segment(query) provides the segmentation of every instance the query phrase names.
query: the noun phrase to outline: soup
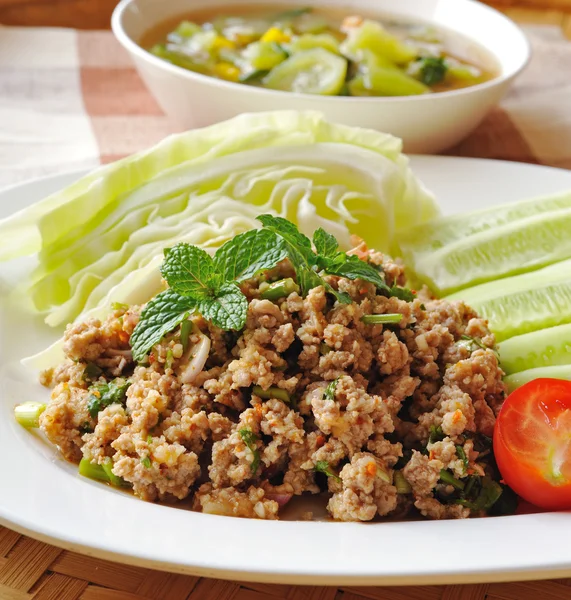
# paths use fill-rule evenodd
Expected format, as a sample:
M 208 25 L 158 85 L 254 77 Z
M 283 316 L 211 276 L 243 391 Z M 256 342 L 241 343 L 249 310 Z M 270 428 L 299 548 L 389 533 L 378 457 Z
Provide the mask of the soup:
M 357 14 L 347 15 L 335 11 L 310 8 L 298 8 L 280 11 L 274 7 L 245 6 L 232 9 L 232 15 L 223 15 L 211 9 L 193 12 L 184 19 L 163 23 L 145 35 L 141 45 L 159 58 L 186 69 L 228 81 L 280 91 L 324 95 L 353 96 L 407 96 L 449 91 L 479 84 L 491 79 L 499 73 L 493 57 L 483 48 L 466 38 L 426 23 L 401 20 L 372 18 Z

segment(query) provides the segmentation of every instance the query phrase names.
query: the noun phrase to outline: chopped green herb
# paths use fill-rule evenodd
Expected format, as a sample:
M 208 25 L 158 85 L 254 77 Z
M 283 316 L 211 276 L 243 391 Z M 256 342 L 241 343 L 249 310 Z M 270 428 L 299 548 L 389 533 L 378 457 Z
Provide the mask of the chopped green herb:
M 90 381 L 94 381 L 98 379 L 102 375 L 103 371 L 99 366 L 94 363 L 90 362 L 86 364 L 86 366 L 82 375 L 82 379 L 87 382 Z
M 172 351 L 173 350 L 169 348 L 167 351 L 165 361 L 165 370 L 167 369 L 171 369 L 174 360 L 174 356 Z
M 317 461 L 314 467 L 314 471 L 324 473 L 328 477 L 332 477 L 337 481 L 341 482 L 341 478 L 337 475 L 333 473 L 328 462 L 323 460 L 324 461 Z
M 90 393 L 87 406 L 92 419 L 96 419 L 99 412 L 108 406 L 115 403 L 124 404 L 127 390 L 131 384 L 130 382 L 122 379 L 116 379 L 110 383 L 98 384 L 94 385 L 89 388 Z
M 461 480 L 455 478 L 453 474 L 446 470 L 442 469 L 440 472 L 440 480 L 444 483 L 450 485 L 459 490 L 463 490 L 465 485 Z
M 151 444 L 153 439 L 152 435 L 148 434 L 150 435 L 148 435 L 146 440 L 147 444 Z
M 432 86 L 443 81 L 448 70 L 448 67 L 443 57 L 424 57 L 419 59 L 420 64 L 418 73 L 421 82 L 428 86 Z
M 445 435 L 443 431 L 441 426 L 435 427 L 437 426 L 432 425 L 430 428 L 430 432 L 429 436 L 428 443 L 433 444 L 444 439 Z
M 329 383 L 325 389 L 323 393 L 323 399 L 326 400 L 334 401 L 335 399 L 335 395 L 337 384 L 339 380 L 339 377 Z
M 471 489 L 471 492 L 477 491 L 477 494 L 471 493 L 471 497 L 462 497 L 455 502 L 474 511 L 487 511 L 491 509 L 494 504 L 498 501 L 502 494 L 502 486 L 488 477 L 482 477 L 477 480 Z
M 426 311 L 426 307 L 424 303 L 423 304 L 422 302 L 420 306 L 421 310 Z
M 250 466 L 252 475 L 256 475 L 260 461 L 260 455 L 256 445 L 258 438 L 253 432 L 250 428 L 243 428 L 238 431 L 241 438 L 244 443 L 248 448 L 254 457 Z
M 143 458 L 141 458 L 141 462 L 144 467 L 148 469 L 150 469 L 152 465 L 151 461 L 148 455 Z
M 399 313 L 391 313 L 387 314 L 383 314 L 365 315 L 361 317 L 361 321 L 367 324 L 398 324 L 403 319 L 403 315 Z
M 321 355 L 325 355 L 332 351 L 333 349 L 328 345 L 324 343 L 321 343 L 320 346 L 320 353 Z
M 464 471 L 466 473 L 469 466 L 469 461 L 464 450 L 463 446 L 459 445 L 456 445 L 456 453 L 459 459 L 461 459 L 463 463 Z
M 497 516 L 514 514 L 518 506 L 518 498 L 514 491 L 506 485 L 500 484 L 502 491 L 500 496 L 488 510 L 488 514 Z

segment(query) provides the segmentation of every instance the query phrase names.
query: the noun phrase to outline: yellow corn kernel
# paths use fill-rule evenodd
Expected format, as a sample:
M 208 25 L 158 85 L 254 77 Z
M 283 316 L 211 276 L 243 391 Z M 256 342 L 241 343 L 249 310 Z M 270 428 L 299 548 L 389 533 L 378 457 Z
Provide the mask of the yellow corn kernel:
M 212 44 L 212 50 L 219 50 L 223 48 L 234 49 L 236 48 L 236 44 L 230 40 L 222 36 L 217 36 L 214 40 Z
M 240 70 L 235 66 L 230 63 L 226 62 L 219 62 L 214 67 L 214 72 L 217 77 L 230 81 L 236 82 L 239 78 L 240 74 Z
M 232 36 L 234 41 L 236 45 L 241 46 L 245 46 L 257 40 L 257 36 L 254 34 L 241 33 L 237 33 Z
M 276 27 L 272 27 L 266 31 L 261 38 L 261 42 L 271 42 L 282 43 L 291 41 L 291 36 Z

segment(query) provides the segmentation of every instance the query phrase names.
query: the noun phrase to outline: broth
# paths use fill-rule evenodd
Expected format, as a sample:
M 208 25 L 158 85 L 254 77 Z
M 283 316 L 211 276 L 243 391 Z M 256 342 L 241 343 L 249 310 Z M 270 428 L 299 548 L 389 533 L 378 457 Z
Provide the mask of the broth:
M 164 21 L 143 35 L 139 44 L 161 58 L 181 67 L 222 79 L 276 90 L 327 95 L 366 96 L 396 96 L 443 92 L 479 84 L 498 76 L 501 71 L 495 57 L 481 45 L 462 35 L 426 22 L 379 14 L 355 14 L 343 9 L 301 8 L 291 9 L 291 5 L 243 5 L 201 9 Z

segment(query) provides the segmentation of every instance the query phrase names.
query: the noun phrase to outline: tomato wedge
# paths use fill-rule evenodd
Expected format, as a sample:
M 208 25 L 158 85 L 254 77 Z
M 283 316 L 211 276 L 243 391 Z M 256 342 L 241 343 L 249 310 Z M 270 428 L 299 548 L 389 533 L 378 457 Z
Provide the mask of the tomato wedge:
M 534 380 L 519 388 L 508 396 L 498 416 L 494 432 L 494 454 L 503 479 L 513 490 L 525 500 L 541 508 L 553 510 L 571 509 L 571 381 L 541 378 Z

